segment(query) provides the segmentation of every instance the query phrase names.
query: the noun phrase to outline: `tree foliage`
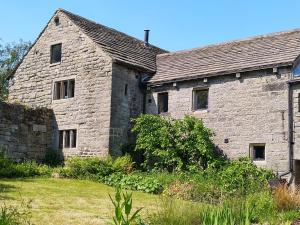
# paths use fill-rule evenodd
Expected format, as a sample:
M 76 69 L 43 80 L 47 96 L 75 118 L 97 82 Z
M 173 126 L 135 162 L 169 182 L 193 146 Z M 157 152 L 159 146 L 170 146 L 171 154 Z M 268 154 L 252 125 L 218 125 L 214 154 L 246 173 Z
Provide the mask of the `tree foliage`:
M 144 156 L 144 161 L 142 165 L 147 170 L 153 169 L 173 171 L 187 170 L 192 171 L 201 169 L 205 169 L 216 160 L 214 145 L 212 139 L 213 134 L 210 129 L 206 128 L 201 120 L 191 116 L 186 115 L 183 119 L 176 120 L 154 115 L 142 115 L 134 120 L 134 126 L 132 130 L 137 136 L 135 151 L 143 152 Z
M 20 40 L 19 42 L 15 42 L 7 44 L 4 45 L 0 43 L 0 100 L 4 100 L 7 98 L 8 92 L 8 81 L 7 79 L 9 76 L 20 62 L 29 49 L 31 45 L 31 43 Z

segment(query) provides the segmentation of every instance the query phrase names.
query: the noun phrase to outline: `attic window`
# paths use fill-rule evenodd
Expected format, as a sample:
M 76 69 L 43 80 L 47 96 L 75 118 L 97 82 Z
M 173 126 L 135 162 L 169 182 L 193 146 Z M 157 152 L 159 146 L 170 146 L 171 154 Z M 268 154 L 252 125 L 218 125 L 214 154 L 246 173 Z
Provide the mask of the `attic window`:
M 60 25 L 60 22 L 59 17 L 55 17 L 54 20 L 56 26 Z
M 61 62 L 62 46 L 61 42 L 60 44 L 56 44 L 51 46 L 51 52 L 50 50 L 51 58 L 50 63 L 53 64 L 53 63 L 57 63 Z

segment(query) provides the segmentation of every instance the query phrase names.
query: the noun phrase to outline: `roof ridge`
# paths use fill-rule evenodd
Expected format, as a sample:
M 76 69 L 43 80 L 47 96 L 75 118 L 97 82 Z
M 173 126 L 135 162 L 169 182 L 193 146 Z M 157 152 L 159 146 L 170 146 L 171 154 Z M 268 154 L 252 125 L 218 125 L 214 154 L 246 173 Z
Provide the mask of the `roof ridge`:
M 234 40 L 226 41 L 214 44 L 210 44 L 205 46 L 188 49 L 181 50 L 173 52 L 158 54 L 157 57 L 161 57 L 170 55 L 174 55 L 187 53 L 199 50 L 202 50 L 207 49 L 212 47 L 225 46 L 231 44 L 246 42 L 248 42 L 256 40 L 270 37 L 274 37 L 286 34 L 292 34 L 290 33 L 300 32 L 300 28 L 298 28 L 294 29 L 285 31 L 273 32 L 265 34 L 248 37 Z
M 75 14 L 62 8 L 59 8 L 55 11 L 60 11 L 66 14 L 69 14 L 73 16 L 78 17 L 82 19 L 92 23 L 98 26 L 104 27 L 105 28 L 114 32 L 116 32 L 123 35 L 133 39 L 141 43 L 142 44 L 145 42 L 135 37 L 120 31 L 110 27 L 104 25 L 90 19 L 88 19 L 77 14 Z M 168 52 L 170 52 L 166 50 L 156 46 L 149 43 L 149 47 L 155 48 L 162 51 Z

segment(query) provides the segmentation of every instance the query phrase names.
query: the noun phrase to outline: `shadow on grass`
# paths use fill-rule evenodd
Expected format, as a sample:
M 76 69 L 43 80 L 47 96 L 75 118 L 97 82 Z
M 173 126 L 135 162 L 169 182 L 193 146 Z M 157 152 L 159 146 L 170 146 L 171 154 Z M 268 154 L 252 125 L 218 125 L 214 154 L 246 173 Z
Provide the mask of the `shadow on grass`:
M 12 192 L 10 191 L 14 191 L 18 188 L 16 186 L 8 184 L 1 184 L 0 182 L 0 200 L 12 200 L 15 198 L 7 196 L 7 193 Z

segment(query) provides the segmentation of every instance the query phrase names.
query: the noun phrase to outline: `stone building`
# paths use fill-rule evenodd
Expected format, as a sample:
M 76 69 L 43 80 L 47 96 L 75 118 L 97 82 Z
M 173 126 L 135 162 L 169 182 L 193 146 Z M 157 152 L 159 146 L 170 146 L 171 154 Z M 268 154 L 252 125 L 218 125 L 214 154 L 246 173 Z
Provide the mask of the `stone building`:
M 166 51 L 107 27 L 100 25 L 64 10 L 58 9 L 50 20 L 10 79 L 9 98 L 12 102 L 16 100 L 32 107 L 46 107 L 53 110 L 54 116 L 52 138 L 52 149 L 61 149 L 65 156 L 72 155 L 107 155 L 110 149 L 112 154 L 118 154 L 122 144 L 126 144 L 130 137 L 129 128 L 131 118 L 143 112 L 143 100 L 145 95 L 141 86 L 143 78 L 154 74 L 156 67 L 156 55 Z
M 143 112 L 181 118 L 187 113 L 202 119 L 207 126 L 215 132 L 214 141 L 218 148 L 231 158 L 242 156 L 250 156 L 257 165 L 270 168 L 282 175 L 289 175 L 295 171 L 300 171 L 300 85 L 297 78 L 300 73 L 298 56 L 300 52 L 300 30 L 278 33 L 178 52 L 169 53 L 148 43 L 146 34 L 143 42 L 125 34 L 98 24 L 66 11 L 58 9 L 10 79 L 10 93 L 8 98 L 12 101 L 17 100 L 34 107 L 46 107 L 53 110 L 52 147 L 61 149 L 64 155 L 97 155 L 118 154 L 121 145 L 126 144 L 130 139 L 130 119 Z M 294 173 L 299 181 L 299 174 Z

